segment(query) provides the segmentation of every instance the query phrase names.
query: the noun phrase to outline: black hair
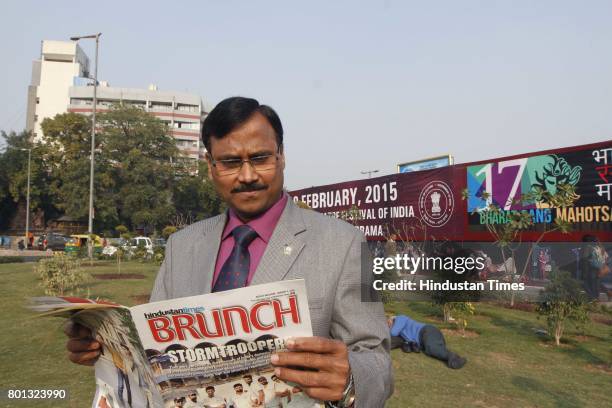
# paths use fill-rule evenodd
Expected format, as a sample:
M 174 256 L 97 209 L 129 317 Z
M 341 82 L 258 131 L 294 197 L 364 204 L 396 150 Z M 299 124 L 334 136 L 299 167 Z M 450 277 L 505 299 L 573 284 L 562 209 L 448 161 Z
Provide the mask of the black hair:
M 208 152 L 211 151 L 210 141 L 211 137 L 221 139 L 236 128 L 247 121 L 254 113 L 259 113 L 265 117 L 275 131 L 277 144 L 280 149 L 283 143 L 283 128 L 279 117 L 275 111 L 270 107 L 266 105 L 260 105 L 257 100 L 250 98 L 236 96 L 225 99 L 215 106 L 215 107 L 208 115 L 204 121 L 202 129 L 202 141 Z
M 239 386 L 242 387 L 244 386 L 240 383 L 235 383 L 233 386 L 235 388 Z
M 204 389 L 207 391 L 210 389 L 215 390 L 215 387 L 213 386 L 208 386 Z

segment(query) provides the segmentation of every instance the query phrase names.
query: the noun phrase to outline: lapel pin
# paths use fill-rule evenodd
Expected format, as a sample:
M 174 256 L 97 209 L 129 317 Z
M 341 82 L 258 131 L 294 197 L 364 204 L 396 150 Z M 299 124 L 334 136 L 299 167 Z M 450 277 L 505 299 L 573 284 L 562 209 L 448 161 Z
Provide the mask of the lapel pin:
M 288 256 L 289 255 L 291 255 L 292 251 L 292 250 L 291 246 L 287 245 L 285 245 L 284 248 L 284 254 Z

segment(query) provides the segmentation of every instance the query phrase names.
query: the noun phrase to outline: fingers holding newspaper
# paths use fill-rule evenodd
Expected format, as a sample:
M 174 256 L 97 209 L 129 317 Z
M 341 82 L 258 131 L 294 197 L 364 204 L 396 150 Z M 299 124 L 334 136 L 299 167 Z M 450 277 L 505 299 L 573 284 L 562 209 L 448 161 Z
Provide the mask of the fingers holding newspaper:
M 64 327 L 64 331 L 68 339 L 66 345 L 69 360 L 77 364 L 90 366 L 94 365 L 101 352 L 101 344 L 92 337 L 92 333 L 89 329 L 70 320 L 68 320 Z
M 296 383 L 301 386 L 306 394 L 313 398 L 324 401 L 335 401 L 340 400 L 349 380 L 350 368 L 348 358 L 348 350 L 345 344 L 340 341 L 319 337 L 301 337 L 288 339 L 285 343 L 289 351 L 272 354 L 271 363 L 276 366 L 275 373 L 280 379 Z M 306 368 L 304 370 L 298 368 Z

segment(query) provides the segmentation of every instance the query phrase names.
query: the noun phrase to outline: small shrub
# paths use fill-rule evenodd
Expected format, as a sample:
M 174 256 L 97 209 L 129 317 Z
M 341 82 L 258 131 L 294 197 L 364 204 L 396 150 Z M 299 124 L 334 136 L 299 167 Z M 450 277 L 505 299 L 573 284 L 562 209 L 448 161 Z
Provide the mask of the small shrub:
M 552 272 L 550 281 L 540 293 L 538 302 L 537 311 L 539 315 L 545 317 L 547 323 L 549 335 L 554 337 L 556 346 L 560 346 L 560 341 L 564 333 L 566 321 L 570 321 L 580 328 L 586 324 L 589 320 L 589 312 L 592 306 L 583 292 L 580 283 L 571 277 L 569 273 L 556 269 Z
M 47 295 L 56 296 L 64 296 L 68 290 L 72 293 L 79 290 L 80 286 L 87 281 L 87 275 L 81 268 L 80 260 L 74 257 L 68 256 L 62 253 L 57 253 L 52 257 L 46 258 L 39 261 L 35 267 L 35 271 L 41 279 L 41 285 Z
M 165 257 L 165 249 L 161 247 L 157 247 L 155 248 L 154 249 L 154 253 L 153 258 L 154 262 L 158 265 L 161 265 Z
M 468 318 L 474 315 L 475 311 L 475 305 L 471 302 L 451 302 L 443 305 L 449 309 L 448 313 L 453 315 L 455 320 L 454 321 L 463 336 L 465 336 L 465 330 L 468 325 Z
M 152 255 L 149 252 L 144 244 L 145 243 L 140 243 L 133 252 L 132 260 L 133 259 L 135 259 L 139 261 L 139 262 L 143 262 L 148 261 L 152 259 Z
M 167 240 L 169 236 L 177 231 L 177 228 L 174 226 L 166 226 L 162 231 L 162 236 Z

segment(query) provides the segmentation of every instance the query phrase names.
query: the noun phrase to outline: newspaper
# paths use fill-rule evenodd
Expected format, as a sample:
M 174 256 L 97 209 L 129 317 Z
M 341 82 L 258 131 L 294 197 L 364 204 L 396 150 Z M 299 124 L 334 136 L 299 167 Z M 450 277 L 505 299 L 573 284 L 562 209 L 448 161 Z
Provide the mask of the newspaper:
M 270 362 L 271 352 L 285 351 L 285 340 L 290 337 L 312 336 L 312 331 L 304 281 L 300 279 L 253 286 L 221 292 L 150 303 L 129 308 L 117 304 L 70 297 L 50 297 L 34 298 L 31 308 L 45 315 L 66 316 L 90 328 L 95 338 L 103 344 L 102 353 L 95 366 L 97 388 L 92 407 L 98 408 L 151 407 L 199 407 L 222 408 L 285 407 L 312 407 L 320 404 L 307 396 L 297 385 L 285 383 L 276 377 Z

